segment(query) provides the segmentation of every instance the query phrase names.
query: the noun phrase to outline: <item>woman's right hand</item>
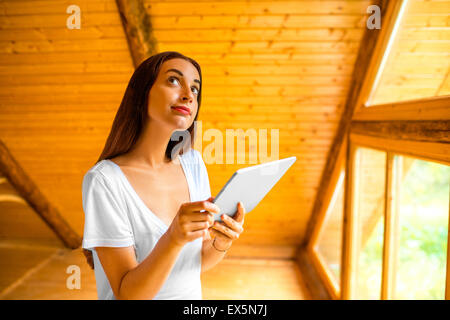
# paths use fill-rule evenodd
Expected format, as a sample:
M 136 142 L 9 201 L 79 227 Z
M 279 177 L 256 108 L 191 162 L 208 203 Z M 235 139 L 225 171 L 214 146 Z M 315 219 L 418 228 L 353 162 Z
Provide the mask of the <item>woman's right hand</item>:
M 180 207 L 168 230 L 169 237 L 174 244 L 178 246 L 183 246 L 187 243 L 200 237 L 204 237 L 208 232 L 209 227 L 213 226 L 214 218 L 213 213 L 219 214 L 220 210 L 217 205 L 209 201 L 212 197 L 203 201 L 183 203 Z M 199 211 L 204 210 L 204 213 Z

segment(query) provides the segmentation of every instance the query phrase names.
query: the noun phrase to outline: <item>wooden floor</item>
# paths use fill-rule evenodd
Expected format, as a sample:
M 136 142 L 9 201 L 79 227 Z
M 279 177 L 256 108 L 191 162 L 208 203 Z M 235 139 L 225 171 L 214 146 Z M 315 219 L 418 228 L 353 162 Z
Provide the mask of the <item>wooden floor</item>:
M 80 249 L 70 250 L 59 247 L 42 246 L 37 248 L 26 245 L 12 247 L 0 243 L 0 299 L 8 300 L 27 299 L 53 299 L 57 300 L 86 299 L 97 299 L 94 273 L 88 266 Z M 311 299 L 304 285 L 297 266 L 292 260 L 272 259 L 245 259 L 229 257 L 225 259 L 214 268 L 202 274 L 202 281 L 203 299 L 207 300 L 218 299 L 228 299 L 232 300 L 245 299 L 284 299 L 288 300 Z M 66 273 L 67 269 L 71 265 L 79 266 L 81 273 L 81 289 L 68 289 L 66 283 L 70 274 Z
M 232 300 L 247 299 L 264 300 L 268 299 L 281 300 L 299 300 L 310 299 L 309 295 L 300 274 L 297 264 L 293 260 L 259 259 L 253 259 L 227 258 L 214 268 L 202 274 L 203 299 L 226 299 Z

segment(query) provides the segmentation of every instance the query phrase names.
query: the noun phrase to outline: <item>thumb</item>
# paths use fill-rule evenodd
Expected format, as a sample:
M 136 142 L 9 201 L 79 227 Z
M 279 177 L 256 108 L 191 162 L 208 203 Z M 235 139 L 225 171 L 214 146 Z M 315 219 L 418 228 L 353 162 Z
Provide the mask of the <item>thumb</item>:
M 216 198 L 212 196 L 210 197 L 205 201 L 213 202 L 212 201 Z
M 245 207 L 244 207 L 242 202 L 239 202 L 238 204 L 238 208 L 235 220 L 238 222 L 242 222 L 244 218 L 245 214 Z

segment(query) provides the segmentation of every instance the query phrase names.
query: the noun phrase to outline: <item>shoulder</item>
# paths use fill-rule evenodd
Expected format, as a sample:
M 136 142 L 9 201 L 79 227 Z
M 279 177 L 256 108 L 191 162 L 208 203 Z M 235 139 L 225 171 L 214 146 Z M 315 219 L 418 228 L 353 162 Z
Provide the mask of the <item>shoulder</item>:
M 200 152 L 192 148 L 190 148 L 190 150 L 186 153 L 182 155 L 181 156 L 185 164 L 195 166 L 204 165 L 202 157 Z
M 200 152 L 196 150 L 191 148 L 187 153 L 182 155 L 181 157 L 184 164 L 193 175 L 194 177 L 203 176 L 206 174 L 206 167 L 201 154 Z
M 197 200 L 201 200 L 209 198 L 211 195 L 208 172 L 204 162 L 202 158 L 201 152 L 194 149 L 192 149 L 186 155 L 189 159 L 191 164 L 188 166 L 193 180 L 197 188 L 198 192 Z
M 114 189 L 114 184 L 116 173 L 113 162 L 106 160 L 102 160 L 89 169 L 83 178 L 83 190 L 93 185 L 100 184 L 109 189 Z
M 204 178 L 208 176 L 207 170 L 201 154 L 201 152 L 191 148 L 189 152 L 188 152 L 184 155 L 182 155 L 184 163 L 193 176 L 195 180 L 199 180 L 200 181 L 204 179 Z

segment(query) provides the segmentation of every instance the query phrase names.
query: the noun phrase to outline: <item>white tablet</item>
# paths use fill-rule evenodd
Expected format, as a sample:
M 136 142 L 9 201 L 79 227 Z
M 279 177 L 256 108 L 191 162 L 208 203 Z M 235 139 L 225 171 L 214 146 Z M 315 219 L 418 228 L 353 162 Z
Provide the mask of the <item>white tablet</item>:
M 238 202 L 242 202 L 246 213 L 252 211 L 287 171 L 296 160 L 295 156 L 240 169 L 236 171 L 217 195 L 213 201 L 220 209 L 220 214 L 214 214 L 214 221 L 222 221 L 221 214 L 226 214 L 233 217 L 237 210 L 237 206 Z

